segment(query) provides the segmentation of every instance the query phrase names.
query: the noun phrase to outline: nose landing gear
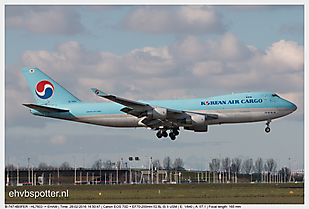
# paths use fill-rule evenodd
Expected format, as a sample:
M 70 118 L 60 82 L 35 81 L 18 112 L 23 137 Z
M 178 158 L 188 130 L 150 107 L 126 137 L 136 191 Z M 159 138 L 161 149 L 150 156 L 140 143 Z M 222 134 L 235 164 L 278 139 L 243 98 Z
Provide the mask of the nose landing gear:
M 265 132 L 268 133 L 271 131 L 270 127 L 269 127 L 271 120 L 268 120 L 266 124 L 267 127 L 265 128 Z

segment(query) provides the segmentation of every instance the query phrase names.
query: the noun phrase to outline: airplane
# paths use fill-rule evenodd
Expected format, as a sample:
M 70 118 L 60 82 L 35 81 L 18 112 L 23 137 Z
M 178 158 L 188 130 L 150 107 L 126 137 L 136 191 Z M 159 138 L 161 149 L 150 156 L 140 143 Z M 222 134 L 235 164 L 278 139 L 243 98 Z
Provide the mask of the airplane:
M 207 98 L 179 99 L 167 100 L 135 101 L 105 93 L 96 88 L 91 89 L 95 95 L 113 102 L 91 103 L 87 103 L 80 100 L 40 70 L 34 67 L 28 68 L 21 68 L 37 104 L 22 104 L 29 108 L 33 115 L 53 118 L 109 127 L 145 127 L 156 131 L 156 137 L 160 138 L 169 136 L 171 140 L 175 140 L 177 135 L 179 135 L 180 127 L 195 132 L 208 132 L 208 125 L 214 125 L 232 123 L 245 123 L 266 121 L 265 133 L 270 133 L 270 121 L 290 114 L 296 110 L 297 106 L 291 102 L 281 98 L 278 94 L 270 92 L 253 92 L 232 94 Z

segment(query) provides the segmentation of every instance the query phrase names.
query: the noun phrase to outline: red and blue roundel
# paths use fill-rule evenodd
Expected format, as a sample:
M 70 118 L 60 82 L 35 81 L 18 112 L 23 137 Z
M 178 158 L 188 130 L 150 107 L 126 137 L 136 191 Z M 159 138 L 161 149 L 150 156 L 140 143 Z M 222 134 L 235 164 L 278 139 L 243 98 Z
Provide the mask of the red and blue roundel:
M 46 80 L 42 80 L 44 81 L 41 81 L 37 83 L 35 88 L 35 92 L 38 97 L 43 100 L 46 100 L 52 97 L 54 93 L 54 87 L 52 83 Z

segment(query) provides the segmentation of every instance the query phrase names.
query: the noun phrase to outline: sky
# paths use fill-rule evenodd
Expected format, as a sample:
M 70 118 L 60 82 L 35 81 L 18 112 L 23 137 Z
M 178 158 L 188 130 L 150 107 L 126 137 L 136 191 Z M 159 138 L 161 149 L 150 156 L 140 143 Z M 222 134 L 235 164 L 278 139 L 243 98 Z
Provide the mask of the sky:
M 76 163 L 77 167 L 81 166 L 90 167 L 99 159 L 117 161 L 122 157 L 126 163 L 129 156 L 145 158 L 159 159 L 162 164 L 164 158 L 168 156 L 174 161 L 177 157 L 183 159 L 186 169 L 206 169 L 212 158 L 237 158 L 255 160 L 260 157 L 265 160 L 271 158 L 275 159 L 279 167 L 289 167 L 299 169 L 304 168 L 304 6 L 300 5 L 273 6 L 269 5 L 234 6 L 220 5 L 161 6 L 151 5 L 142 6 L 138 5 L 92 5 L 86 6 L 64 5 L 47 5 L 35 6 L 5 5 L 4 51 L 5 69 L 5 128 L 5 165 L 9 164 L 27 166 L 30 157 L 30 163 L 37 167 L 41 161 L 53 166 L 60 166 L 63 162 Z M 180 134 L 174 142 L 168 138 L 160 140 L 156 138 L 156 132 L 143 128 L 131 129 L 102 127 L 33 116 L 22 104 L 36 102 L 21 71 L 21 67 L 37 67 L 56 81 L 84 102 L 106 102 L 101 98 L 94 96 L 90 88 L 95 87 L 105 92 L 134 100 L 201 98 L 234 93 L 263 91 L 276 92 L 282 97 L 291 101 L 298 106 L 297 111 L 286 117 L 272 121 L 270 134 L 265 133 L 265 122 L 209 126 L 209 133 L 195 133 L 181 129 Z M 147 160 L 131 163 L 133 168 L 147 165 Z

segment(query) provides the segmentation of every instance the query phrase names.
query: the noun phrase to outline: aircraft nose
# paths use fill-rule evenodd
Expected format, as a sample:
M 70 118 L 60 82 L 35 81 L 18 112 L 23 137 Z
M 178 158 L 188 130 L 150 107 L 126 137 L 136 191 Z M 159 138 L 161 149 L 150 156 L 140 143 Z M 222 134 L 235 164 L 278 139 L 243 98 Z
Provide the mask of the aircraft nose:
M 294 103 L 287 101 L 288 103 L 288 107 L 291 108 L 291 112 L 292 112 L 296 111 L 297 107 Z
M 298 108 L 297 107 L 293 102 L 292 104 L 293 109 L 294 107 L 293 111 L 294 111 Z

